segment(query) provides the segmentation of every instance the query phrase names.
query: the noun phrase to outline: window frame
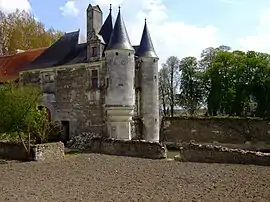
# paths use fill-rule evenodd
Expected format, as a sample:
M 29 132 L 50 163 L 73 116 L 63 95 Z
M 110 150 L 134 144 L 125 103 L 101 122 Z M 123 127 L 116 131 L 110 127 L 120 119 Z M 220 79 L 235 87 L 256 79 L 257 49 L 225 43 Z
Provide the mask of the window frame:
M 99 88 L 100 79 L 99 78 L 99 70 L 97 69 L 91 69 L 90 72 L 90 83 L 91 81 L 90 85 L 92 90 L 98 90 Z M 96 79 L 97 80 L 96 85 L 94 85 L 93 79 Z M 96 73 L 94 76 L 93 72 L 96 71 Z

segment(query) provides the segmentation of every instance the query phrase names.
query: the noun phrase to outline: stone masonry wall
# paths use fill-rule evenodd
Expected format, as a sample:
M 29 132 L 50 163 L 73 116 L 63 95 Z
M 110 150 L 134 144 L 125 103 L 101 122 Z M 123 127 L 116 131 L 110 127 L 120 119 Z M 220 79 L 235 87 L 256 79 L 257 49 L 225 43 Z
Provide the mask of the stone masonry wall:
M 155 142 L 148 142 L 140 140 L 120 140 L 112 139 L 108 138 L 96 137 L 89 138 L 82 135 L 81 138 L 74 139 L 70 146 L 70 148 L 79 150 L 85 152 L 101 153 L 104 154 L 124 156 L 137 157 L 147 158 L 154 159 L 162 159 L 167 157 L 167 150 L 165 146 L 159 143 Z
M 30 157 L 28 157 L 26 152 L 24 148 L 21 144 L 17 143 L 4 142 L 0 142 L 0 158 L 5 159 L 16 160 L 27 161 L 25 160 L 36 161 L 51 161 L 60 160 L 64 158 L 64 144 L 61 142 L 50 143 L 33 145 L 30 148 Z
M 53 143 L 39 144 L 32 146 L 33 154 L 33 160 L 36 161 L 46 161 L 46 162 L 50 161 L 61 160 L 63 159 L 65 155 L 64 148 L 64 144 L 61 142 L 55 142 Z
M 236 118 L 189 118 L 179 117 L 177 118 L 164 118 L 162 122 L 161 134 L 161 142 L 189 142 L 193 140 L 200 143 L 210 143 L 217 142 L 221 143 L 238 144 L 243 144 L 247 141 L 254 143 L 263 142 L 270 145 L 270 121 L 260 119 Z
M 50 68 L 48 69 L 23 72 L 20 75 L 20 83 L 30 83 L 41 87 L 44 93 L 44 97 L 50 95 L 51 99 L 44 99 L 43 103 L 50 111 L 53 116 L 51 120 L 58 121 L 68 121 L 70 130 L 70 138 L 76 134 L 83 132 L 94 132 L 102 134 L 104 127 L 104 111 L 102 105 L 104 102 L 105 93 L 103 89 L 104 79 L 104 73 L 102 69 L 101 63 L 96 62 L 95 64 L 83 64 L 71 66 Z M 91 70 L 97 69 L 99 73 L 99 89 L 93 89 L 91 85 Z M 50 79 L 45 80 L 45 77 Z
M 270 166 L 270 153 L 265 153 L 250 151 L 248 151 L 240 149 L 233 149 L 219 146 L 192 144 L 193 143 L 185 145 L 181 147 L 179 155 L 175 156 L 175 160 L 185 162 L 191 162 L 212 163 L 216 163 L 237 164 L 250 164 L 257 165 Z

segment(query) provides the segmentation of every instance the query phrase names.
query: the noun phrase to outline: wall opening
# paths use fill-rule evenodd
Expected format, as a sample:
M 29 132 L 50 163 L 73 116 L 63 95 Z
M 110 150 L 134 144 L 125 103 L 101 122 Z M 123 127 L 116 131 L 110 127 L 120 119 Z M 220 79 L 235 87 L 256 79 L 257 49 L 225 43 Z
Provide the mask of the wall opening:
M 60 139 L 65 145 L 70 139 L 70 122 L 68 121 L 61 121 L 62 133 L 61 137 L 60 138 Z
M 49 109 L 47 107 L 43 106 L 38 106 L 38 109 L 41 110 L 45 109 L 47 118 L 48 121 L 51 122 L 51 113 Z

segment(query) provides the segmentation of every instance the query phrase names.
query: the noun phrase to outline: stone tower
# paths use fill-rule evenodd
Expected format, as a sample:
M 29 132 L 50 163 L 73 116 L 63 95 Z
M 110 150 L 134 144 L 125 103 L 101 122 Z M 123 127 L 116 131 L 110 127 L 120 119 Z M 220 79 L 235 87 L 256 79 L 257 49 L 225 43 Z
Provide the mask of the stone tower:
M 146 21 L 145 23 L 140 45 L 136 52 L 138 59 L 141 64 L 140 69 L 140 84 L 141 94 L 140 92 L 141 100 L 140 98 L 141 110 L 140 115 L 142 119 L 143 127 L 142 132 L 143 138 L 147 141 L 152 141 L 159 142 L 159 105 L 158 82 L 158 57 L 154 49 Z
M 106 48 L 105 53 L 106 62 L 107 70 L 107 90 L 105 100 L 105 108 L 107 116 L 107 121 L 108 131 L 109 137 L 113 138 L 122 139 L 131 139 L 131 125 L 132 117 L 134 112 L 135 98 L 134 80 L 135 72 L 135 51 L 131 44 L 124 22 L 121 15 L 120 6 L 119 10 L 113 31 L 111 35 L 110 40 Z

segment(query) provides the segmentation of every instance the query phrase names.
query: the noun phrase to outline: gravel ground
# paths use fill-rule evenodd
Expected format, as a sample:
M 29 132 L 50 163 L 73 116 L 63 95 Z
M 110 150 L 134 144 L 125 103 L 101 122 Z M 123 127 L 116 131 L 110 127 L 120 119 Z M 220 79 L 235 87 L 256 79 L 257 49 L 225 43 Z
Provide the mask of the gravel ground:
M 39 202 L 47 201 L 54 202 L 62 201 L 64 202 L 87 201 L 85 202 L 120 201 L 126 202 L 133 201 L 230 201 L 228 202 L 237 201 L 270 201 L 270 167 L 238 165 L 214 164 L 192 163 L 186 163 L 164 160 L 153 160 L 92 154 L 68 156 L 64 161 L 52 163 L 36 163 L 38 162 L 0 164 L 0 201 Z

